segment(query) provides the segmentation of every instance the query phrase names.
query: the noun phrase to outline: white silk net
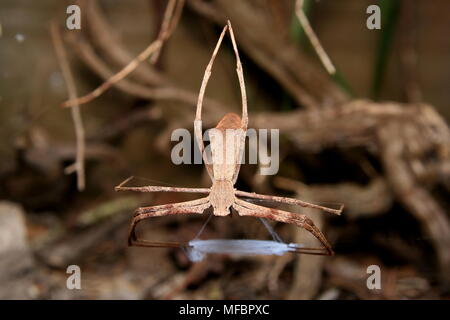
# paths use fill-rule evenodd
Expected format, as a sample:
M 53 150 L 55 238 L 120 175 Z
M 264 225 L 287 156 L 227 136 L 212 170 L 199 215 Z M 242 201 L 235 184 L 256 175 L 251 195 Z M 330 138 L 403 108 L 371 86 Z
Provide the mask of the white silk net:
M 218 239 L 200 240 L 198 238 L 211 218 L 211 214 L 205 223 L 194 239 L 188 242 L 188 244 L 184 249 L 189 260 L 193 262 L 198 262 L 204 259 L 207 254 L 220 254 L 243 255 L 282 255 L 288 252 L 294 252 L 298 249 L 304 247 L 302 244 L 288 243 L 283 242 L 279 236 L 265 219 L 259 218 L 274 240 L 233 239 Z

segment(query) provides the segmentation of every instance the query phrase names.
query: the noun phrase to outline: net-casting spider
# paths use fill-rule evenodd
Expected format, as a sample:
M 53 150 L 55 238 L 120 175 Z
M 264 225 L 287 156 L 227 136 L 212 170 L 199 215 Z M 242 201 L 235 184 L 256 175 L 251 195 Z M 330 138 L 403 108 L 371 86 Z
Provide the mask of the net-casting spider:
M 136 210 L 130 226 L 128 240 L 129 246 L 162 247 L 182 247 L 187 245 L 186 243 L 174 242 L 152 242 L 136 238 L 135 229 L 139 222 L 148 218 L 168 215 L 187 214 L 201 214 L 207 209 L 212 207 L 214 216 L 228 216 L 232 207 L 241 216 L 265 218 L 284 223 L 294 224 L 307 230 L 321 242 L 324 248 L 298 248 L 295 252 L 301 253 L 323 255 L 334 255 L 333 250 L 323 234 L 306 215 L 266 207 L 254 204 L 239 198 L 244 197 L 254 199 L 258 199 L 318 209 L 339 215 L 343 209 L 333 209 L 302 201 L 297 199 L 259 194 L 241 191 L 234 188 L 240 168 L 240 158 L 245 147 L 245 140 L 248 122 L 247 101 L 242 67 L 236 43 L 231 25 L 229 20 L 221 34 L 205 72 L 199 93 L 194 128 L 195 137 L 200 149 L 208 173 L 212 181 L 212 186 L 208 188 L 186 188 L 154 186 L 128 187 L 124 186 L 130 179 L 126 180 L 114 189 L 119 191 L 154 192 L 183 192 L 208 194 L 207 196 L 196 200 L 146 207 L 141 207 Z M 242 99 L 242 118 L 234 113 L 227 113 L 210 133 L 211 164 L 208 163 L 204 150 L 205 149 L 202 138 L 202 124 L 201 115 L 203 98 L 215 58 L 227 30 L 229 31 L 237 63 L 237 73 L 239 81 Z M 223 155 L 227 156 L 227 161 L 223 161 Z

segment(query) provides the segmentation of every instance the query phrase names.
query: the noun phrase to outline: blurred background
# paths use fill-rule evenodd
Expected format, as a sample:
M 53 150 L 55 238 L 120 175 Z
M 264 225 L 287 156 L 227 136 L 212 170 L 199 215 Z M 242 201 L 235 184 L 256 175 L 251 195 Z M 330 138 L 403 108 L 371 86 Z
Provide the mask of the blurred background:
M 60 32 L 78 97 L 87 94 L 128 63 L 158 36 L 167 2 L 162 0 L 95 0 L 74 2 L 81 7 L 81 30 L 66 30 L 67 8 L 73 1 L 1 0 L 0 11 L 0 299 L 436 299 L 450 298 L 450 219 L 449 215 L 450 167 L 449 118 L 450 84 L 450 2 L 443 0 L 304 0 L 303 8 L 323 46 L 338 70 L 333 76 L 326 72 L 298 21 L 293 0 L 187 0 L 171 37 L 165 42 L 156 65 L 145 60 L 134 72 L 97 98 L 79 107 L 85 134 L 85 188 L 81 191 L 73 165 L 77 154 L 77 141 L 70 109 L 59 106 L 70 97 L 49 29 L 52 21 Z M 128 224 L 136 207 L 194 199 L 191 195 L 162 193 L 148 194 L 114 193 L 114 187 L 132 174 L 137 177 L 132 184 L 192 187 L 210 187 L 210 180 L 201 165 L 174 165 L 170 160 L 172 131 L 177 128 L 193 129 L 195 105 L 203 74 L 218 37 L 227 19 L 231 20 L 241 56 L 248 95 L 251 128 L 274 128 L 280 130 L 280 170 L 276 176 L 260 176 L 256 165 L 243 165 L 237 185 L 240 190 L 289 196 L 326 205 L 345 204 L 342 217 L 303 208 L 283 207 L 310 216 L 330 241 L 337 255 L 330 257 L 298 255 L 243 257 L 212 255 L 193 265 L 179 249 L 127 248 Z M 213 127 L 227 111 L 240 112 L 240 95 L 231 43 L 227 37 L 219 53 L 206 94 L 203 116 L 205 128 Z M 140 226 L 138 234 L 163 241 L 193 238 L 204 222 L 205 216 L 151 218 Z M 269 239 L 268 233 L 258 220 L 234 216 L 230 218 L 213 217 L 202 238 Z M 309 243 L 309 234 L 293 225 L 273 225 L 285 242 Z M 373 3 L 381 6 L 381 30 L 368 30 L 366 8 Z M 80 266 L 82 290 L 67 290 L 67 266 Z M 381 266 L 381 289 L 369 290 L 366 285 L 368 265 Z

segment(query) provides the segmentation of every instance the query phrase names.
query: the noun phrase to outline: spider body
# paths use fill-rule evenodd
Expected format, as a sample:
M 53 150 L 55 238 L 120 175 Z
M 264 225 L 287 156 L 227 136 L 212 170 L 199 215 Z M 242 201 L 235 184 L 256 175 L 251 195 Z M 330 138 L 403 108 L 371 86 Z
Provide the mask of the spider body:
M 241 152 L 243 149 L 242 143 L 245 142 L 246 125 L 242 120 L 240 116 L 235 113 L 227 113 L 219 122 L 216 127 L 209 132 L 210 144 L 211 149 L 212 167 L 211 171 L 212 185 L 209 196 L 209 200 L 213 209 L 213 214 L 217 216 L 225 216 L 231 214 L 230 209 L 236 200 L 234 185 L 237 179 L 238 167 L 240 162 Z
M 323 234 L 306 215 L 260 206 L 244 200 L 239 197 L 267 200 L 288 204 L 318 209 L 340 215 L 342 209 L 331 209 L 297 199 L 258 194 L 237 190 L 233 188 L 238 176 L 248 123 L 247 102 L 245 87 L 242 68 L 231 24 L 227 23 L 222 32 L 205 72 L 203 81 L 201 85 L 194 124 L 194 133 L 208 173 L 212 181 L 212 186 L 208 188 L 184 188 L 155 186 L 129 187 L 124 186 L 128 179 L 115 188 L 119 191 L 156 192 L 186 192 L 207 194 L 207 196 L 195 200 L 177 203 L 138 208 L 131 222 L 128 240 L 129 245 L 152 247 L 179 247 L 186 246 L 186 243 L 167 242 L 153 242 L 137 239 L 135 229 L 138 223 L 144 219 L 166 215 L 185 214 L 202 214 L 207 209 L 212 207 L 214 216 L 228 216 L 232 209 L 242 216 L 247 216 L 270 219 L 278 222 L 294 224 L 308 231 L 321 242 L 323 248 L 297 248 L 294 252 L 299 253 L 323 255 L 334 255 L 333 250 Z M 237 71 L 242 99 L 242 116 L 232 113 L 228 113 L 221 119 L 215 128 L 210 130 L 211 163 L 208 163 L 204 150 L 201 114 L 203 99 L 207 83 L 210 77 L 213 63 L 224 36 L 227 30 L 229 30 L 237 63 Z

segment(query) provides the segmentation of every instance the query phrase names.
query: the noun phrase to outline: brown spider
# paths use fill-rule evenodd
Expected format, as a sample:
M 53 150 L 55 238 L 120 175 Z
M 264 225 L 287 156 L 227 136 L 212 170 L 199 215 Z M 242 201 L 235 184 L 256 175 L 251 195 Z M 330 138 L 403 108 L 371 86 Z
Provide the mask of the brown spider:
M 283 203 L 318 209 L 340 215 L 342 209 L 332 209 L 295 199 L 253 193 L 241 191 L 234 188 L 240 168 L 240 159 L 244 148 L 248 121 L 246 93 L 241 63 L 231 24 L 229 20 L 221 34 L 205 72 L 200 90 L 194 124 L 194 133 L 208 173 L 212 181 L 212 186 L 208 188 L 186 188 L 155 186 L 127 187 L 123 186 L 132 178 L 127 179 L 114 189 L 117 191 L 156 192 L 183 192 L 208 194 L 207 196 L 199 199 L 190 201 L 146 207 L 141 207 L 136 210 L 130 226 L 128 240 L 129 246 L 162 247 L 182 247 L 187 245 L 186 243 L 172 242 L 153 242 L 137 239 L 135 229 L 138 223 L 146 218 L 179 214 L 201 214 L 207 209 L 212 207 L 214 216 L 229 216 L 231 207 L 241 216 L 247 216 L 265 218 L 284 223 L 294 224 L 305 229 L 315 236 L 322 244 L 324 248 L 299 248 L 294 251 L 300 253 L 323 255 L 334 255 L 333 250 L 323 234 L 306 215 L 266 207 L 254 204 L 241 199 L 239 197 L 267 200 Z M 237 63 L 237 71 L 242 97 L 242 118 L 234 113 L 229 113 L 224 116 L 210 134 L 210 141 L 212 160 L 212 164 L 208 164 L 204 150 L 204 146 L 202 138 L 202 124 L 201 115 L 203 98 L 215 58 L 227 29 L 229 31 Z M 219 156 L 224 154 L 228 157 L 226 162 Z M 231 133 L 231 140 L 223 138 Z

